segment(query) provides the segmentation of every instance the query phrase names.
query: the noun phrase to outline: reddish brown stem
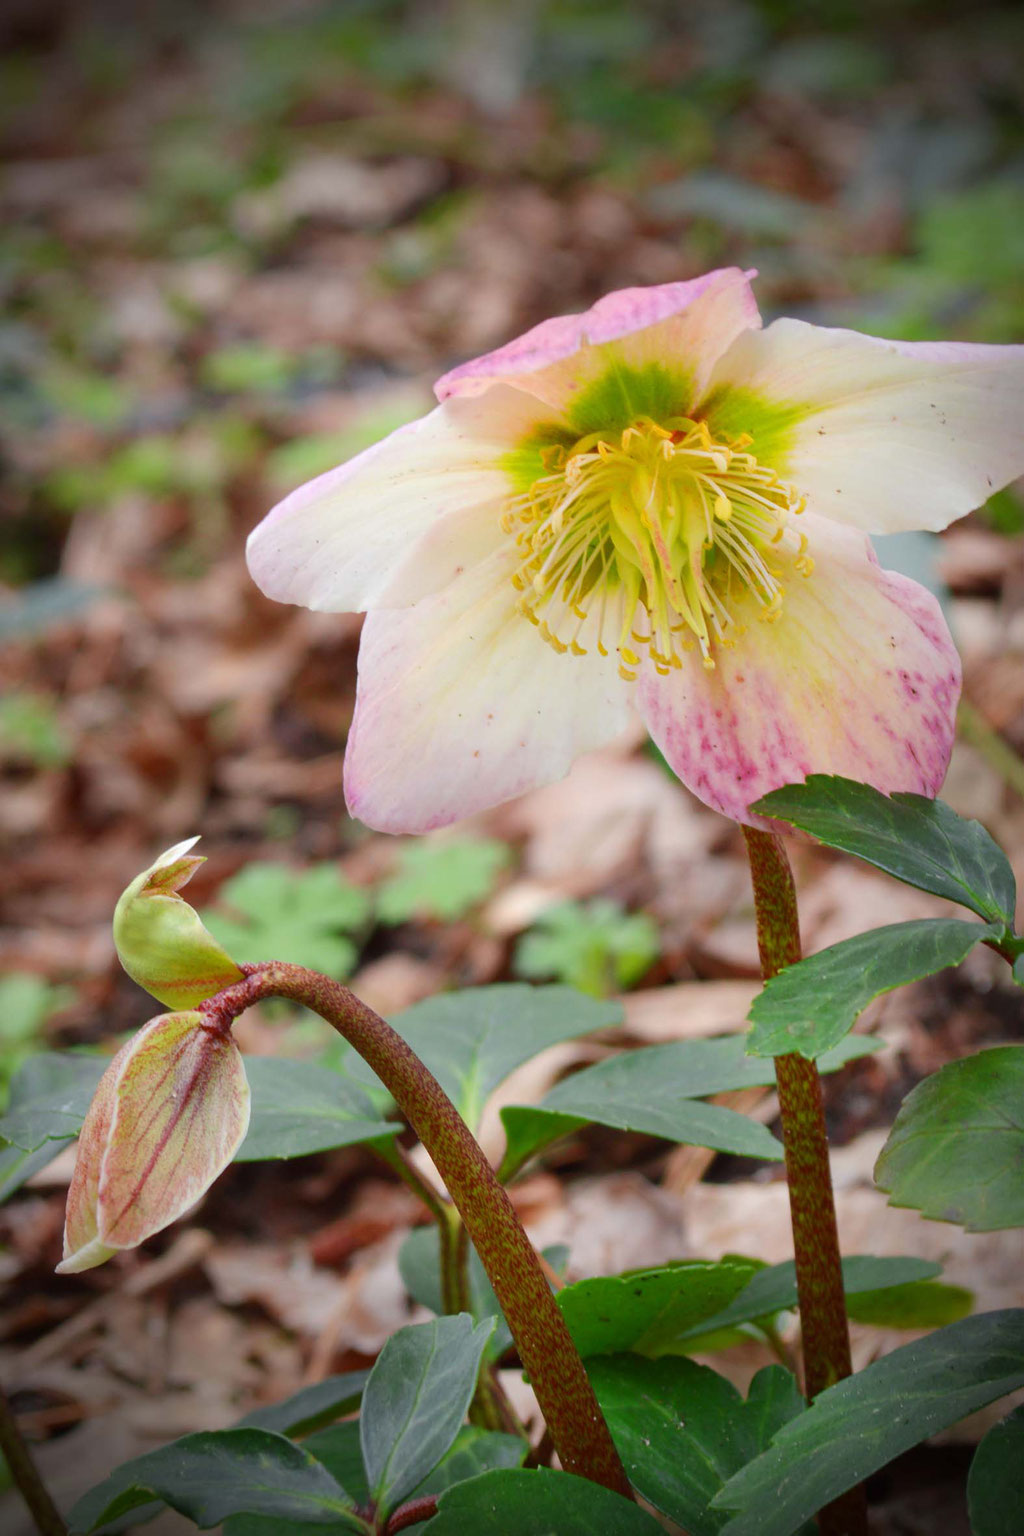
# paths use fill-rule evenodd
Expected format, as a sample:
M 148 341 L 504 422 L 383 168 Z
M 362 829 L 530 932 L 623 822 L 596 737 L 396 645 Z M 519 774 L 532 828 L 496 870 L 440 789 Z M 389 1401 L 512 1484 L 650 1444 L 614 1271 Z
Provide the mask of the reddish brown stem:
M 411 1526 L 430 1519 L 437 1511 L 437 1498 L 433 1496 L 425 1496 L 408 1503 L 398 1509 L 390 1516 L 385 1529 L 385 1536 L 393 1536 Z
M 67 1528 L 40 1475 L 28 1446 L 19 1429 L 14 1412 L 5 1394 L 0 1388 L 0 1447 L 14 1483 L 18 1488 L 41 1536 L 67 1536 Z
M 565 1469 L 632 1499 L 630 1486 L 576 1348 L 538 1262 L 537 1256 L 488 1160 L 436 1079 L 396 1031 L 343 986 L 301 966 L 273 962 L 247 968 L 247 977 L 199 1006 L 212 1027 L 226 1027 L 247 1007 L 269 997 L 284 997 L 316 1012 L 349 1041 L 381 1079 L 429 1153 L 463 1219 L 503 1311 Z
M 805 1392 L 808 1400 L 853 1372 L 820 1077 L 815 1063 L 795 1053 L 775 1058 L 793 1236 L 801 1327 Z M 779 836 L 744 826 L 753 883 L 762 974 L 766 981 L 802 957 L 795 888 L 789 863 Z M 821 1536 L 867 1536 L 865 1492 L 858 1486 L 821 1511 L 818 1520 Z

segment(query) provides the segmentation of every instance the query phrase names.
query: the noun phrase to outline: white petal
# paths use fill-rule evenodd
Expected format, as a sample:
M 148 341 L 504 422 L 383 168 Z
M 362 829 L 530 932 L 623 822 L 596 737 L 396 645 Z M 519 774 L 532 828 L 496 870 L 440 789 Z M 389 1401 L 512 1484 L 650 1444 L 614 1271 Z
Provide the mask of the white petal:
M 416 549 L 421 537 L 448 516 L 479 513 L 482 528 L 495 525 L 504 502 L 515 487 L 503 462 L 551 412 L 526 392 L 502 385 L 477 398 L 453 400 L 395 432 L 354 459 L 304 485 L 275 507 L 249 537 L 246 556 L 253 579 L 270 598 L 327 611 L 360 611 L 397 600 L 389 593 L 393 579 L 403 572 L 403 603 L 438 589 L 459 559 L 417 570 Z
M 713 430 L 748 431 L 755 437 L 751 451 L 807 496 L 811 509 L 869 532 L 885 533 L 917 528 L 939 529 L 983 503 L 994 492 L 1024 472 L 1024 347 L 949 343 L 902 343 L 788 319 L 741 335 L 716 367 L 704 405 Z
M 406 609 L 370 613 L 360 645 L 357 703 L 345 761 L 346 800 L 353 815 L 381 831 L 417 833 L 442 826 L 565 775 L 575 757 L 617 735 L 628 718 L 628 689 L 618 676 L 616 656 L 557 654 L 515 609 L 516 594 L 510 579 L 516 560 L 514 549 L 503 548 L 435 596 Z

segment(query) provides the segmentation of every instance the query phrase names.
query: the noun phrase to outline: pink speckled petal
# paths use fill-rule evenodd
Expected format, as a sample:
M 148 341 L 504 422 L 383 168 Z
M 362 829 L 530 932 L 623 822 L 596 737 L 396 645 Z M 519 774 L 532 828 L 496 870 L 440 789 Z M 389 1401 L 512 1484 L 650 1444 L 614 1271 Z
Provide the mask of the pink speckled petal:
M 807 496 L 810 509 L 869 532 L 887 533 L 918 528 L 939 529 L 983 503 L 995 491 L 1024 472 L 1024 346 L 896 342 L 787 319 L 739 337 L 717 366 L 709 387 L 710 419 L 748 430 L 755 436 L 752 450 Z
M 693 399 L 699 395 L 717 358 L 743 330 L 762 323 L 749 282 L 753 274 L 729 267 L 690 281 L 623 290 L 607 295 L 585 313 L 548 319 L 507 345 L 453 369 L 435 383 L 437 398 L 474 394 L 499 381 L 512 382 L 538 396 L 559 413 L 571 407 L 572 399 L 614 365 L 679 367 L 690 376 Z
M 246 559 L 255 582 L 269 597 L 319 610 L 356 611 L 414 600 L 444 583 L 446 566 L 417 567 L 416 542 L 447 516 L 478 517 L 483 528 L 495 525 L 512 486 L 502 459 L 551 414 L 536 399 L 519 390 L 504 387 L 479 398 L 451 401 L 395 432 L 354 459 L 300 487 L 270 512 L 249 536 Z M 403 597 L 396 600 L 390 584 L 401 572 Z
M 703 801 L 736 821 L 759 824 L 746 807 L 770 790 L 815 773 L 839 774 L 871 784 L 884 792 L 912 791 L 934 796 L 941 785 L 951 751 L 960 678 L 960 661 L 935 598 L 912 580 L 880 568 L 865 536 L 808 513 L 800 520 L 816 564 L 810 578 L 784 572 L 786 595 L 781 617 L 774 625 L 759 621 L 751 601 L 732 607 L 749 627 L 733 649 L 717 651 L 717 668 L 705 672 L 698 660 L 663 679 L 647 667 L 637 682 L 637 703 L 653 737 L 676 774 Z M 778 555 L 780 565 L 794 557 Z
M 351 814 L 381 831 L 416 834 L 450 823 L 565 775 L 575 757 L 615 736 L 628 719 L 627 687 L 616 674 L 617 659 L 556 654 L 515 609 L 516 593 L 511 584 L 516 552 L 503 547 L 440 593 L 407 609 L 371 612 L 364 627 L 360 650 L 357 701 L 345 761 L 345 792 Z

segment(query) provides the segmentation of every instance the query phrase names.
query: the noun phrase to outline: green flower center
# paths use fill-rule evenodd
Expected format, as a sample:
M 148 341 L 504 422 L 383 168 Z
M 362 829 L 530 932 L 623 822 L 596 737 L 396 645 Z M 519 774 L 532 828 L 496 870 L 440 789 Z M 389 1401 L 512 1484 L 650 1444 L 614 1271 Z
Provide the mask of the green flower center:
M 509 503 L 501 525 L 515 539 L 520 559 L 512 581 L 520 593 L 518 608 L 558 652 L 587 653 L 581 637 L 589 638 L 602 655 L 618 650 L 621 676 L 634 681 L 644 647 L 660 674 L 682 665 L 682 654 L 698 647 L 705 668 L 715 668 L 714 648 L 733 644 L 744 628 L 735 616 L 740 595 L 752 596 L 759 618 L 770 623 L 781 614 L 784 592 L 773 556 L 784 540 L 795 547 L 795 570 L 805 576 L 813 570 L 805 536 L 790 528 L 790 518 L 803 510 L 803 500 L 749 452 L 750 437 L 713 438 L 705 422 L 677 416 L 661 424 L 642 416 L 618 435 L 592 432 L 569 448 L 556 444 L 541 451 L 544 473 Z

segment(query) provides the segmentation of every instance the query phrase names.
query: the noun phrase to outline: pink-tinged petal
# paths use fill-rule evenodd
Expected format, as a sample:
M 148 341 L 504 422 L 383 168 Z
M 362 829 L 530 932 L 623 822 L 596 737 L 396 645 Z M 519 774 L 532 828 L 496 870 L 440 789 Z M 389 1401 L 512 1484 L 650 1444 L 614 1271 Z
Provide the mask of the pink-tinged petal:
M 741 331 L 761 324 L 748 273 L 730 267 L 690 281 L 622 290 L 606 296 L 585 313 L 548 319 L 505 346 L 451 370 L 434 385 L 438 399 L 470 395 L 503 381 L 517 384 L 545 401 L 554 410 L 571 418 L 579 403 L 610 373 L 618 374 L 628 393 L 630 384 L 621 378 L 622 370 L 657 369 L 680 378 L 681 397 L 670 404 L 676 415 L 701 393 L 715 361 Z M 586 420 L 576 423 L 581 431 L 593 430 L 584 404 Z M 650 405 L 638 398 L 639 413 L 649 413 Z
M 637 704 L 651 733 L 675 773 L 703 801 L 736 821 L 759 824 L 746 808 L 769 790 L 816 773 L 837 774 L 866 782 L 887 793 L 906 790 L 934 796 L 942 782 L 952 745 L 960 678 L 960 661 L 935 598 L 912 580 L 880 568 L 865 536 L 809 514 L 800 519 L 816 564 L 811 577 L 784 572 L 785 600 L 777 623 L 762 623 L 750 598 L 731 606 L 748 628 L 732 649 L 717 649 L 715 670 L 705 672 L 698 661 L 664 678 L 645 668 L 637 684 Z M 793 556 L 778 555 L 778 564 L 792 564 Z
M 233 1158 L 246 1133 L 249 1119 L 249 1091 L 241 1056 L 229 1033 L 210 1030 L 198 1012 L 164 1014 L 143 1027 L 114 1057 L 101 1080 L 83 1125 L 67 1206 L 62 1273 L 74 1273 L 99 1265 L 118 1250 L 135 1246 L 188 1211 Z
M 248 537 L 247 560 L 252 577 L 268 597 L 320 611 L 359 611 L 394 604 L 390 584 L 403 573 L 404 603 L 437 589 L 429 581 L 443 582 L 444 574 L 416 577 L 415 551 L 419 540 L 447 517 L 456 515 L 493 526 L 513 488 L 505 460 L 551 413 L 535 399 L 519 390 L 503 389 L 480 399 L 452 401 L 397 431 L 353 459 L 302 486 L 275 507 Z
M 716 367 L 703 408 L 713 431 L 749 431 L 754 440 L 751 451 L 808 497 L 810 509 L 869 532 L 887 533 L 916 528 L 939 529 L 983 503 L 995 491 L 1024 472 L 1024 347 L 943 343 L 903 343 L 786 319 L 739 337 Z
M 408 609 L 370 613 L 362 632 L 356 709 L 345 760 L 345 789 L 350 812 L 370 826 L 389 832 L 417 833 L 442 826 L 565 775 L 575 757 L 615 736 L 628 719 L 628 690 L 616 674 L 616 657 L 558 655 L 515 608 L 516 594 L 510 579 L 516 563 L 515 549 L 503 548 L 438 594 Z

